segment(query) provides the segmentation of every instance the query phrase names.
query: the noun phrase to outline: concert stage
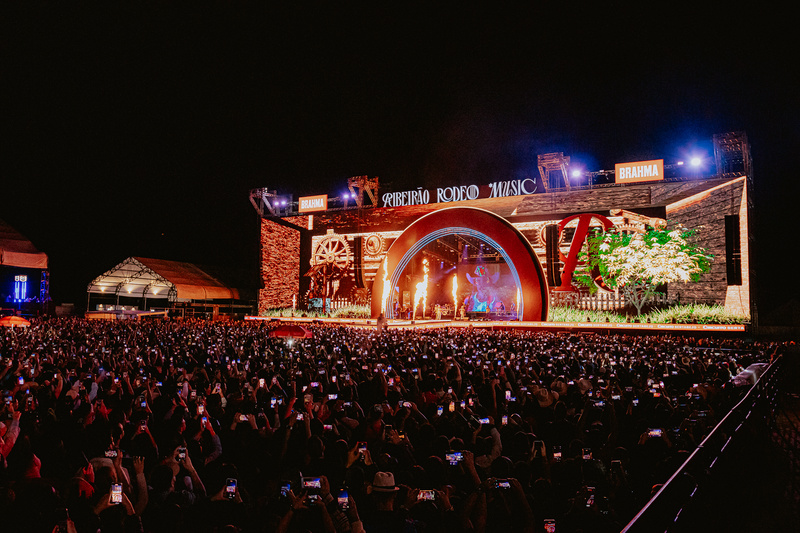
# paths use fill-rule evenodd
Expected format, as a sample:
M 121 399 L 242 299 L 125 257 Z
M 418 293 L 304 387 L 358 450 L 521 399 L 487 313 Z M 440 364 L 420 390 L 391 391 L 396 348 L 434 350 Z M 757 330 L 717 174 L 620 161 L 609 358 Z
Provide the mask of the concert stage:
M 581 183 L 574 182 L 569 157 L 557 152 L 538 156 L 539 176 L 468 185 L 424 187 L 403 191 L 380 191 L 378 178 L 359 176 L 347 180 L 347 193 L 332 198 L 325 194 L 300 197 L 265 189 L 252 190 L 250 200 L 261 216 L 261 283 L 257 314 L 265 316 L 275 309 L 294 309 L 323 317 L 344 306 L 360 306 L 374 321 L 381 313 L 395 327 L 411 327 L 410 322 L 398 319 L 419 316 L 504 317 L 488 324 L 476 319 L 468 323 L 475 327 L 518 327 L 674 331 L 744 331 L 745 326 L 683 325 L 673 323 L 694 321 L 749 324 L 756 322 L 752 303 L 749 223 L 751 178 L 749 144 L 743 132 L 714 135 L 714 157 L 704 170 L 661 159 L 617 164 L 616 169 L 582 173 Z M 625 250 L 647 250 L 649 255 L 609 274 L 608 266 Z M 640 323 L 624 322 L 631 315 L 641 316 Z M 651 321 L 648 325 L 648 313 L 661 313 Z M 610 259 L 608 242 L 617 256 Z

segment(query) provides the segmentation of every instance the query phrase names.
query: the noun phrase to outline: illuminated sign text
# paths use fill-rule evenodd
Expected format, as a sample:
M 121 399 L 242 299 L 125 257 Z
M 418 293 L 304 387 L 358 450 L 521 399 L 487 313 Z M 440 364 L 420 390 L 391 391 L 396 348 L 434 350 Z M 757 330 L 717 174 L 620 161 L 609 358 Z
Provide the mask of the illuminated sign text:
M 663 159 L 655 160 L 627 163 L 615 164 L 615 183 L 629 183 L 664 180 L 664 168 Z
M 531 178 L 493 182 L 483 186 L 474 185 L 466 185 L 436 188 L 435 192 L 434 203 L 456 202 L 474 200 L 480 198 L 493 198 L 533 194 L 538 192 L 536 180 Z M 414 190 L 384 193 L 381 198 L 384 207 L 397 207 L 427 204 L 431 203 L 432 197 L 431 191 L 420 187 Z
M 327 195 L 317 195 L 315 196 L 300 197 L 298 205 L 299 206 L 298 211 L 303 212 L 322 211 L 327 210 Z

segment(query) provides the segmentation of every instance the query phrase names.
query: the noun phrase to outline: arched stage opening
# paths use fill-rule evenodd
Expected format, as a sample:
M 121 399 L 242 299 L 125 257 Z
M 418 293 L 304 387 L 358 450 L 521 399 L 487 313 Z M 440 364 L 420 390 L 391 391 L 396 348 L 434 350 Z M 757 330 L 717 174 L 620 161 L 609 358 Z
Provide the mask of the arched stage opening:
M 371 311 L 372 317 L 377 318 L 383 310 L 386 318 L 395 318 L 393 306 L 386 303 L 398 289 L 400 279 L 410 262 L 427 246 L 438 239 L 453 235 L 476 239 L 488 245 L 504 262 L 508 269 L 506 276 L 516 286 L 519 304 L 514 303 L 516 320 L 531 321 L 543 321 L 547 319 L 549 299 L 548 288 L 542 267 L 528 240 L 506 220 L 498 215 L 482 209 L 462 207 L 452 207 L 438 210 L 422 217 L 409 226 L 393 243 L 379 269 L 373 285 Z M 389 290 L 385 291 L 384 287 L 388 282 Z

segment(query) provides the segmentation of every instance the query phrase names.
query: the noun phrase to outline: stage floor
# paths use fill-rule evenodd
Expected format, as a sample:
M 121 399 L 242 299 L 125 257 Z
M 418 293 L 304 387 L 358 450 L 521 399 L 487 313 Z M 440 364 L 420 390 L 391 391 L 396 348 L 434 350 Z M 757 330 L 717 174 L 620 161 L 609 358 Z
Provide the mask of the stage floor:
M 540 322 L 465 320 L 437 320 L 429 319 L 407 320 L 393 320 L 386 320 L 386 328 L 393 329 L 474 328 L 541 330 L 570 330 L 593 331 L 608 333 L 612 331 L 623 332 L 722 332 L 741 333 L 746 331 L 746 324 L 668 324 L 617 322 Z M 299 318 L 246 316 L 245 320 L 260 320 L 305 323 L 339 324 L 357 327 L 377 327 L 377 319 L 333 318 Z

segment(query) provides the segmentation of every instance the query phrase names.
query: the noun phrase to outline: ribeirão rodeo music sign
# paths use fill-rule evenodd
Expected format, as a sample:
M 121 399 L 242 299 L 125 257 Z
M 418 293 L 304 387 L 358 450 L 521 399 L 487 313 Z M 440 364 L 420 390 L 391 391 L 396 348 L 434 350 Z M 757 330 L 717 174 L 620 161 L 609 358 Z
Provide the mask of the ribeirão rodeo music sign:
M 532 178 L 494 182 L 484 186 L 472 185 L 455 186 L 432 189 L 425 189 L 421 187 L 414 190 L 384 193 L 381 198 L 384 207 L 397 207 L 435 203 L 455 202 L 471 200 L 482 198 L 497 198 L 502 197 L 533 194 L 538 192 L 536 179 Z

